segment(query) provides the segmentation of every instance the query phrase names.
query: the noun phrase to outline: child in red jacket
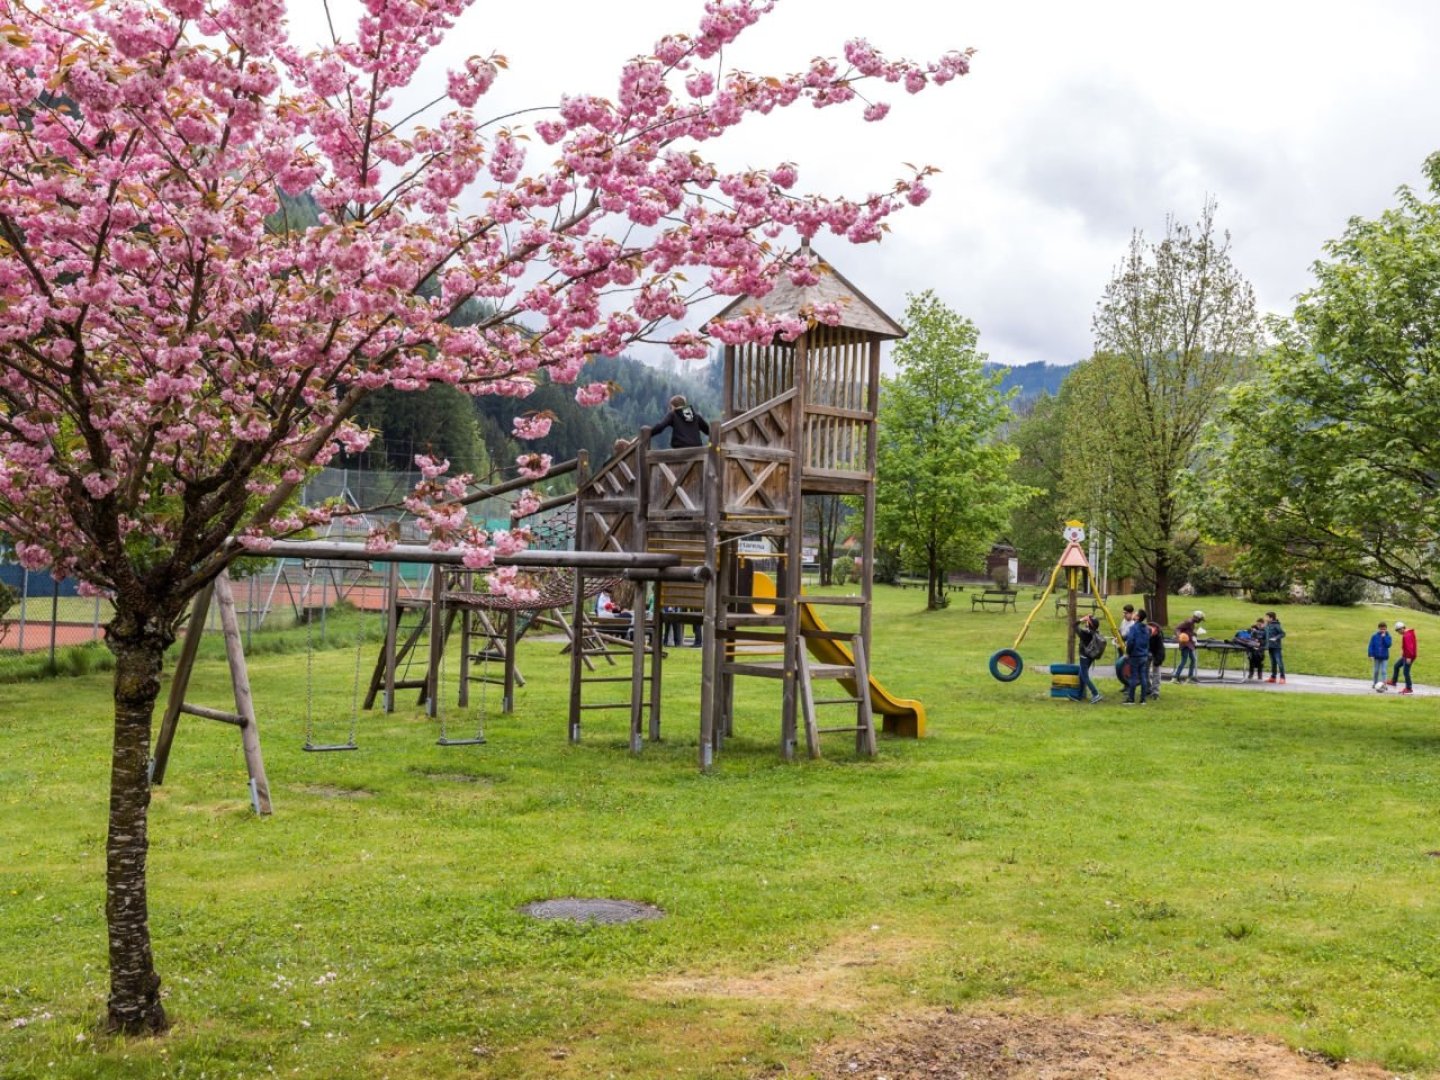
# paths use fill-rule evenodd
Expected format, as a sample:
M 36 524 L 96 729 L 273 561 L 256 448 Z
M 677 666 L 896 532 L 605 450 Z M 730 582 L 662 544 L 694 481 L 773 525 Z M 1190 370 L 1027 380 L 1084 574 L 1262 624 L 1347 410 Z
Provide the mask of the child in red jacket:
M 1405 688 L 1399 691 L 1402 695 L 1413 693 L 1411 678 L 1411 667 L 1417 656 L 1417 638 L 1415 629 L 1397 620 L 1394 629 L 1401 634 L 1400 649 L 1400 656 L 1395 663 L 1392 677 L 1389 681 L 1389 685 L 1394 686 L 1398 683 L 1402 670 L 1404 674 Z

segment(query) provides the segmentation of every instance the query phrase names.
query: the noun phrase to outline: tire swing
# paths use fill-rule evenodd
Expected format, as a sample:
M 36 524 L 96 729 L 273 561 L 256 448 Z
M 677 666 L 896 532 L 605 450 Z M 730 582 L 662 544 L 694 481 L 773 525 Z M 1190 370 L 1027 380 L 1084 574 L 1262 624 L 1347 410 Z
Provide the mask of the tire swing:
M 1015 649 L 1001 649 L 991 656 L 989 662 L 989 671 L 994 678 L 1003 683 L 1011 682 L 1019 678 L 1023 671 L 1023 659 Z

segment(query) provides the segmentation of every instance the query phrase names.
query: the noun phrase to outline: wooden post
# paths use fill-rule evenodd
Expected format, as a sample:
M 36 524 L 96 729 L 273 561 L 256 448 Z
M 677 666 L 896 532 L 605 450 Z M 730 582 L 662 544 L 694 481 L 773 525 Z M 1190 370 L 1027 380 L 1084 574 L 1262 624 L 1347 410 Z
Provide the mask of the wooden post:
M 705 585 L 704 614 L 702 629 L 702 667 L 699 746 L 699 765 L 702 771 L 708 771 L 713 766 L 714 754 L 713 744 L 720 705 L 717 693 L 717 671 L 723 660 L 719 629 L 718 602 L 721 574 L 715 573 Z M 702 490 L 705 526 L 705 559 L 708 566 L 717 568 L 720 501 L 721 463 L 717 446 L 712 443 L 706 450 L 702 475 Z
M 215 579 L 215 595 L 218 603 L 233 687 L 237 714 L 244 722 L 241 726 L 242 744 L 256 808 L 261 815 L 272 814 L 270 795 L 261 752 L 258 729 L 231 586 L 227 574 L 223 572 Z
M 796 340 L 793 361 L 793 377 L 796 394 L 792 401 L 792 424 L 789 432 L 792 456 L 789 484 L 789 516 L 783 545 L 785 556 L 782 578 L 785 584 L 779 591 L 789 599 L 783 606 L 785 629 L 782 711 L 782 755 L 787 762 L 794 759 L 797 741 L 799 649 L 804 648 L 800 632 L 801 567 L 803 542 L 803 479 L 808 457 L 807 426 L 808 420 L 806 409 L 809 399 L 807 380 L 811 337 L 815 331 L 811 329 Z
M 502 713 L 513 714 L 517 670 L 516 666 L 517 628 L 517 611 L 512 607 L 505 614 L 504 691 L 502 701 Z
M 584 570 L 577 566 L 574 571 L 574 589 L 572 603 L 568 737 L 571 744 L 578 744 L 581 736 L 582 674 L 582 660 L 588 661 L 584 654 Z M 576 527 L 575 547 L 580 550 L 583 546 L 585 529 L 585 491 L 589 480 L 588 453 L 582 449 L 577 455 L 577 488 L 575 497 Z
M 875 338 L 870 342 L 866 409 L 870 414 L 866 437 L 866 481 L 864 503 L 862 571 L 862 604 L 860 614 L 860 634 L 863 639 L 867 657 L 872 653 L 872 629 L 875 537 L 876 531 L 877 454 L 879 391 L 881 363 L 881 347 L 879 338 Z
M 388 714 L 395 712 L 396 644 L 398 633 L 399 609 L 399 564 L 393 562 L 388 565 L 386 594 L 387 598 L 386 630 L 383 648 L 384 668 L 384 711 Z
M 643 747 L 646 679 L 646 640 L 648 585 L 643 581 L 635 581 L 631 607 L 631 648 L 632 656 L 630 726 L 630 745 L 633 753 L 639 753 Z M 648 455 L 651 427 L 641 427 L 635 449 L 635 471 L 634 488 L 635 506 L 632 527 L 633 544 L 636 551 L 646 551 L 648 542 L 648 510 L 649 490 Z
M 151 764 L 151 784 L 157 787 L 162 783 L 198 650 L 205 628 L 205 624 L 214 590 L 213 582 L 204 587 L 195 597 L 181 650 L 171 682 L 166 707 Z
M 440 565 L 432 566 L 431 599 L 429 614 L 430 635 L 428 671 L 426 681 L 426 714 L 432 719 L 437 717 L 439 708 L 438 700 L 441 689 L 439 685 L 440 669 L 444 646 L 443 623 L 444 589 L 444 571 Z
M 460 644 L 458 706 L 465 709 L 469 704 L 469 689 L 472 613 L 468 608 L 460 610 Z M 487 638 L 487 649 L 491 639 Z

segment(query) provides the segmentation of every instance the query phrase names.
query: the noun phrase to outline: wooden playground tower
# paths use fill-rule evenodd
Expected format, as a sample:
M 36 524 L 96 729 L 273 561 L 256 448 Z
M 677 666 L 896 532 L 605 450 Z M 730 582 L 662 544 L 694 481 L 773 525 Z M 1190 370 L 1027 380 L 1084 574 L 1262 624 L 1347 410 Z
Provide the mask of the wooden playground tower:
M 663 641 L 646 612 L 649 588 L 656 588 L 657 630 L 678 611 L 701 622 L 703 643 L 699 759 L 705 769 L 733 728 L 736 678 L 754 677 L 780 681 L 781 754 L 794 758 L 802 724 L 810 756 L 819 756 L 821 734 L 853 731 L 858 753 L 876 753 L 872 699 L 883 703 L 886 731 L 916 737 L 925 734 L 922 704 L 891 698 L 870 678 L 877 421 L 881 341 L 902 337 L 905 331 L 821 260 L 821 279 L 804 289 L 783 281 L 762 303 L 767 315 L 803 315 L 819 302 L 840 303 L 840 325 L 814 325 L 794 340 L 725 348 L 723 416 L 712 425 L 707 447 L 651 449 L 649 429 L 593 473 L 584 454 L 562 468 L 577 471 L 576 491 L 541 503 L 540 511 L 574 504 L 574 550 L 524 551 L 495 561 L 568 577 L 571 594 L 530 603 L 531 614 L 566 604 L 571 618 L 558 620 L 570 639 L 569 738 L 578 742 L 585 710 L 628 710 L 632 750 L 643 746 L 647 714 L 651 740 L 660 738 Z M 465 705 L 474 618 L 483 622 L 481 653 L 498 652 L 505 665 L 505 711 L 513 705 L 518 607 L 473 591 L 459 554 L 406 545 L 379 555 L 356 543 L 277 541 L 268 550 L 275 557 L 389 563 L 386 641 L 372 677 L 366 708 L 382 693 L 386 711 L 394 709 L 396 688 L 419 687 L 429 715 L 437 716 L 442 659 L 456 614 L 461 630 L 461 705 Z M 237 707 L 235 713 L 186 703 L 185 695 L 211 592 L 198 596 L 152 762 L 153 783 L 161 783 L 181 713 L 240 726 L 256 811 L 269 813 L 269 798 L 245 663 L 227 578 L 216 580 Z M 862 508 L 862 541 L 858 596 L 800 596 L 806 495 L 852 496 Z M 417 682 L 396 682 L 400 608 L 397 563 L 433 564 L 432 593 L 420 611 L 429 633 L 425 677 Z M 630 639 L 597 633 L 590 604 L 598 589 L 623 577 L 635 588 Z M 740 541 L 765 541 L 766 557 L 780 568 L 768 589 L 747 568 Z M 854 631 L 831 631 L 814 611 L 821 604 L 853 608 Z M 842 725 L 822 728 L 818 710 L 833 705 L 854 711 Z M 749 297 L 732 303 L 718 318 L 730 317 L 762 305 Z M 838 680 L 845 695 L 819 698 L 815 683 Z M 620 699 L 594 700 L 606 686 L 624 688 Z M 631 658 L 631 672 L 619 675 L 614 654 Z M 521 485 L 514 480 L 473 497 L 490 496 Z M 484 739 L 446 740 L 442 729 L 441 745 L 476 744 Z M 308 749 L 355 749 L 353 723 L 350 743 Z M 419 643 L 413 630 L 403 649 Z M 489 618 L 502 612 L 503 630 Z
M 709 446 L 665 450 L 649 447 L 649 431 L 592 475 L 582 464 L 576 494 L 576 550 L 678 554 L 682 565 L 713 570 L 704 583 L 659 582 L 656 609 L 698 609 L 702 616 L 703 659 L 700 710 L 700 764 L 707 768 L 733 725 L 736 678 L 759 677 L 781 682 L 781 753 L 794 757 L 802 723 L 810 754 L 818 755 L 818 736 L 828 731 L 854 731 L 859 752 L 876 752 L 867 663 L 871 651 L 876 441 L 881 341 L 902 337 L 905 331 L 821 259 L 818 283 L 798 288 L 785 277 L 763 301 L 742 297 L 716 317 L 723 320 L 758 308 L 770 316 L 804 315 L 818 302 L 838 302 L 843 315 L 839 325 L 814 324 L 795 340 L 726 347 L 724 357 L 723 417 L 711 425 Z M 863 536 L 858 596 L 800 596 L 806 495 L 853 496 L 862 508 Z M 570 739 L 579 740 L 583 711 L 600 708 L 630 708 L 632 747 L 639 749 L 644 713 L 648 708 L 651 739 L 659 738 L 661 653 L 656 632 L 648 649 L 637 644 L 629 677 L 584 672 L 578 649 L 571 656 Z M 741 540 L 766 540 L 778 567 L 773 596 L 758 596 L 738 546 Z M 858 631 L 838 633 L 825 629 L 810 604 L 858 608 Z M 595 702 L 586 691 L 598 682 L 626 683 L 630 693 L 625 701 Z M 844 727 L 821 727 L 816 710 L 834 704 L 855 710 Z M 637 582 L 635 642 L 646 642 L 646 581 Z M 817 698 L 814 683 L 834 679 L 849 691 L 846 697 Z M 577 572 L 573 621 L 584 619 L 584 569 Z M 886 722 L 901 734 L 919 734 L 919 719 L 910 724 Z

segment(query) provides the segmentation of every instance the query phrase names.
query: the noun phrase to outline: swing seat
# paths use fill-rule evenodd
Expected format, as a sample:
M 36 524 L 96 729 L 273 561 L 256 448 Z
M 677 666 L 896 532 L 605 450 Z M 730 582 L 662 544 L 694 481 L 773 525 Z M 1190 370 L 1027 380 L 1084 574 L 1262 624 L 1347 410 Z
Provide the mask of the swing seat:
M 437 739 L 436 745 L 441 746 L 453 746 L 484 745 L 487 741 L 484 736 L 479 736 L 471 738 L 455 739 L 443 737 Z
M 353 751 L 359 749 L 358 744 L 352 742 L 345 744 L 306 744 L 301 748 L 307 752 L 324 752 Z

